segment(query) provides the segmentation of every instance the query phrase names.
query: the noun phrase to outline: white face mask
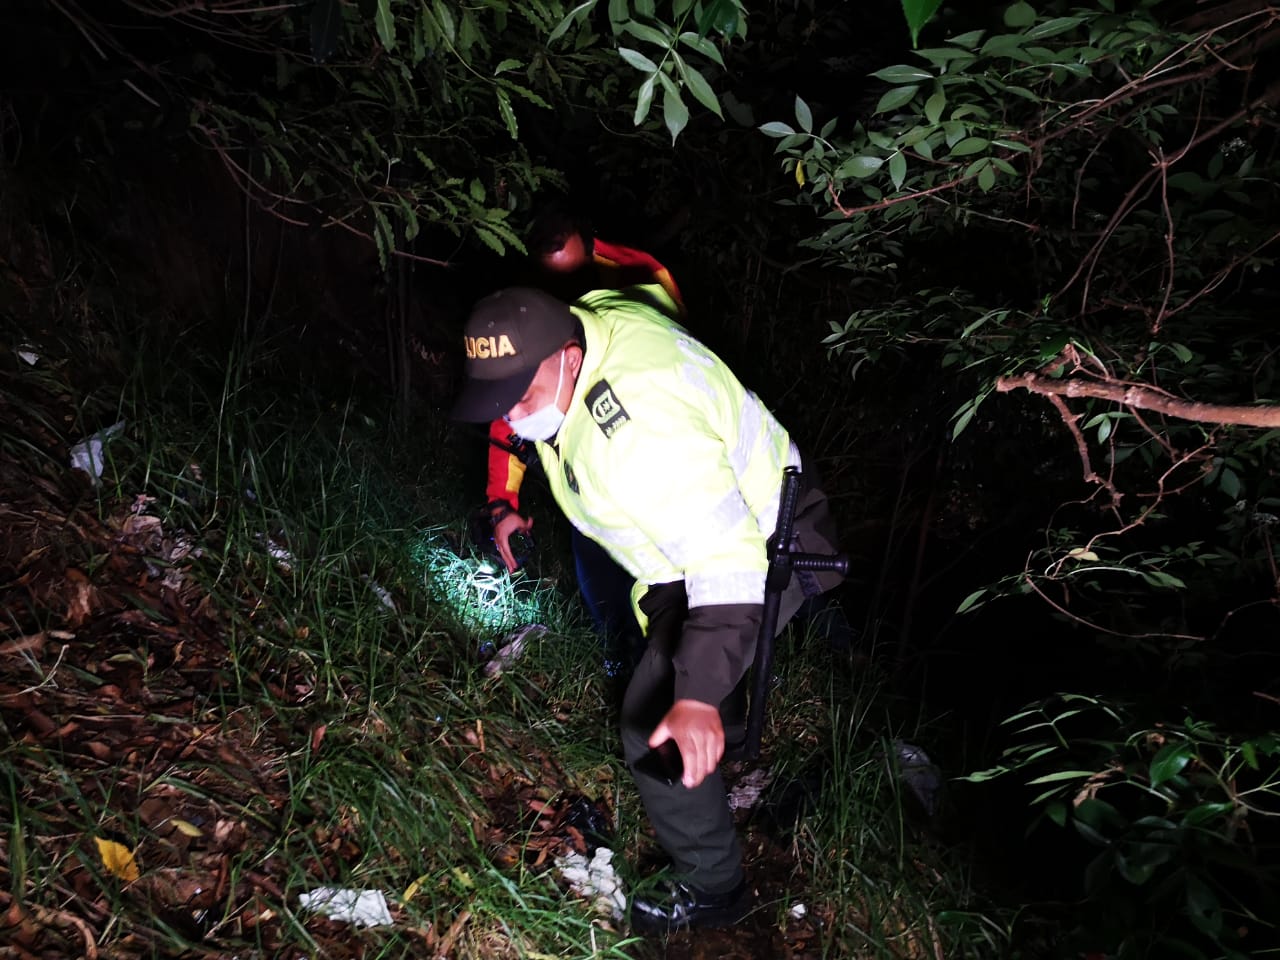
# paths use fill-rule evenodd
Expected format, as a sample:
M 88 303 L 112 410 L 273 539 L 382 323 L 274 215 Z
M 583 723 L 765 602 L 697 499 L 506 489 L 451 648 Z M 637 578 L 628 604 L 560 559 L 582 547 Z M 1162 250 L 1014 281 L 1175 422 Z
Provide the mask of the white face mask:
M 563 379 L 565 353 L 562 350 L 556 390 L 551 401 L 547 404 L 525 417 L 507 420 L 513 432 L 521 438 L 532 441 L 547 441 L 556 435 L 566 416 L 558 407 L 557 403 Z

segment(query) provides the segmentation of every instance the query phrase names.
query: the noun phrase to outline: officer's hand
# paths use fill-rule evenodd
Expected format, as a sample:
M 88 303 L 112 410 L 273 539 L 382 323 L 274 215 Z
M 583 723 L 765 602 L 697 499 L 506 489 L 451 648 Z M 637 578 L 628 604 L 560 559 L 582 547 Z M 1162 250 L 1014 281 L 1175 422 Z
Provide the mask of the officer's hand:
M 494 543 L 501 558 L 509 573 L 514 573 L 518 567 L 509 542 L 511 536 L 518 532 L 527 534 L 531 530 L 533 523 L 532 519 L 526 519 L 513 511 L 508 513 L 496 522 L 493 527 Z
M 681 755 L 683 766 L 682 784 L 687 788 L 694 788 L 716 769 L 724 753 L 725 739 L 718 707 L 689 698 L 676 701 L 652 733 L 648 742 L 650 747 L 656 747 L 669 739 L 674 739 Z

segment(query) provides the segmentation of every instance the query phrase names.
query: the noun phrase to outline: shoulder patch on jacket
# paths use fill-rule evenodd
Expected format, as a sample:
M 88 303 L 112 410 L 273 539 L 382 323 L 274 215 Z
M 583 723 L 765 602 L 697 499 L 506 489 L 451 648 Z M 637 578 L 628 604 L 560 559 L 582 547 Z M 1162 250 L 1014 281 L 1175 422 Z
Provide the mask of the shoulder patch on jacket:
M 591 387 L 584 397 L 584 401 L 594 421 L 607 438 L 611 438 L 630 418 L 625 409 L 617 399 L 607 380 L 602 379 Z

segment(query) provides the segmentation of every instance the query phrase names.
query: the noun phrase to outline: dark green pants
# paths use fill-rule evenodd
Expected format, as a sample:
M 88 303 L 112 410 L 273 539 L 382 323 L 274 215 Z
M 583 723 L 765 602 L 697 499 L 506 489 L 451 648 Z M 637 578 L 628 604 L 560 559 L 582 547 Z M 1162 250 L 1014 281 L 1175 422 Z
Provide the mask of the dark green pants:
M 624 755 L 633 772 L 644 807 L 662 845 L 672 859 L 676 873 L 696 887 L 710 893 L 726 892 L 736 886 L 742 876 L 742 856 L 722 778 L 717 770 L 694 789 L 686 789 L 678 780 L 673 786 L 633 769 L 636 761 L 649 751 L 648 738 L 674 702 L 674 668 L 670 657 L 688 611 L 683 581 L 649 588 L 642 606 L 649 620 L 647 635 L 648 645 L 628 684 L 621 711 L 621 730 Z M 732 726 L 743 727 L 742 711 L 727 704 L 721 706 L 722 721 L 727 720 L 726 737 L 733 738 Z
M 674 668 L 671 659 L 689 611 L 683 581 L 650 586 L 640 604 L 648 620 L 647 647 L 626 689 L 621 712 L 621 732 L 625 758 L 632 769 L 643 804 L 661 844 L 671 858 L 676 873 L 697 888 L 709 893 L 726 892 L 736 886 L 742 876 L 742 855 L 721 775 L 716 771 L 691 791 L 677 781 L 673 786 L 634 769 L 635 762 L 649 751 L 648 738 L 674 702 Z M 804 492 L 797 513 L 795 550 L 826 553 L 835 551 L 835 539 L 825 497 L 816 487 Z M 806 598 L 831 587 L 839 578 L 833 575 L 794 576 L 780 603 L 779 632 L 798 610 Z M 728 746 L 744 740 L 748 673 L 720 707 Z M 747 664 L 755 654 L 753 648 L 745 653 Z

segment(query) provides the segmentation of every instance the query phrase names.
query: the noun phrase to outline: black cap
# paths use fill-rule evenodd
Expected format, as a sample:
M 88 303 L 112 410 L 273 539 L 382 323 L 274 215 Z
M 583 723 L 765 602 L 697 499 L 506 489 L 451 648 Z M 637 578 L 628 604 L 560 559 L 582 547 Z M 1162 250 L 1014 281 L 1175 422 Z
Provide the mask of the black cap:
M 514 287 L 499 291 L 478 302 L 467 322 L 464 333 L 466 383 L 451 412 L 454 419 L 471 422 L 488 422 L 505 415 L 527 391 L 540 364 L 576 336 L 577 321 L 567 304 L 544 292 L 533 288 Z

